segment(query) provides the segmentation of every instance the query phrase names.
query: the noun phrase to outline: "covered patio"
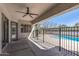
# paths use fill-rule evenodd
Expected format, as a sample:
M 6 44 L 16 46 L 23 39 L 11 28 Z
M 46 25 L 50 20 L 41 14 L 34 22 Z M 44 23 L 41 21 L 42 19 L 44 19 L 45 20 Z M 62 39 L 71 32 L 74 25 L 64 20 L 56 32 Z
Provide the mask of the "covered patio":
M 58 44 L 60 43 L 57 41 L 56 46 L 55 44 L 54 46 L 52 42 L 52 44 L 47 42 L 43 43 L 43 41 L 41 40 L 37 40 L 37 37 L 34 37 L 33 39 L 33 33 L 35 28 L 35 24 L 36 24 L 41 21 L 51 17 L 51 16 L 55 17 L 61 15 L 70 11 L 78 8 L 79 6 L 79 4 L 75 3 L 64 3 L 66 4 L 62 3 L 0 3 L 0 17 L 1 15 L 0 20 L 0 55 L 7 56 L 7 55 L 10 56 L 8 55 L 13 56 L 71 56 L 71 51 L 67 50 L 66 50 L 63 48 L 60 49 L 67 51 L 68 52 L 70 52 L 68 54 L 63 52 L 62 50 L 60 53 L 59 48 L 60 46 L 57 45 Z M 25 15 L 30 13 L 27 13 L 23 14 L 23 12 L 26 12 L 28 8 L 26 7 L 29 7 L 29 12 L 34 13 L 39 15 L 32 15 L 34 16 L 29 15 Z M 50 38 L 46 35 L 45 39 L 49 41 Z M 15 11 L 20 11 L 20 13 L 19 13 Z M 39 36 L 40 39 L 42 38 L 40 34 L 40 38 Z M 6 20 L 7 18 L 7 22 Z M 72 55 L 74 55 L 73 53 Z

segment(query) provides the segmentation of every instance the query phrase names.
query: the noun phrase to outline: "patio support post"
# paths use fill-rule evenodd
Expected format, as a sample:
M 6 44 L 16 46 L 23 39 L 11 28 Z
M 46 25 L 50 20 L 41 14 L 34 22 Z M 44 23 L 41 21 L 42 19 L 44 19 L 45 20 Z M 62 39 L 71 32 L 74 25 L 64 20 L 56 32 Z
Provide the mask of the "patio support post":
M 34 37 L 34 30 L 33 32 L 33 39 Z

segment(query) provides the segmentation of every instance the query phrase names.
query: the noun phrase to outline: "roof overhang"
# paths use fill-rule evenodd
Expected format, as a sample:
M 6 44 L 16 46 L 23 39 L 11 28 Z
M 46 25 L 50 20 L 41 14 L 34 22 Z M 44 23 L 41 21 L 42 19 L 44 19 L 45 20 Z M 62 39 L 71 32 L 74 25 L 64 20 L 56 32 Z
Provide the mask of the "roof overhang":
M 49 10 L 44 13 L 37 18 L 30 22 L 33 24 L 46 19 L 47 18 L 48 18 L 57 14 L 71 8 L 77 5 L 79 5 L 78 3 L 61 3 L 57 4 Z

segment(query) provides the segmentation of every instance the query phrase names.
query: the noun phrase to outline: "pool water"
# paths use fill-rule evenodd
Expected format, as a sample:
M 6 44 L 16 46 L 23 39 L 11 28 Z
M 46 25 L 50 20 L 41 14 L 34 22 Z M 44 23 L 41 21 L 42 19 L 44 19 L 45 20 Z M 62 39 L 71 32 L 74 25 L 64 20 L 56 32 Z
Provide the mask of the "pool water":
M 61 39 L 70 40 L 79 42 L 79 37 L 67 36 L 63 35 L 62 34 Z M 59 37 L 60 37 L 60 36 L 59 35 Z

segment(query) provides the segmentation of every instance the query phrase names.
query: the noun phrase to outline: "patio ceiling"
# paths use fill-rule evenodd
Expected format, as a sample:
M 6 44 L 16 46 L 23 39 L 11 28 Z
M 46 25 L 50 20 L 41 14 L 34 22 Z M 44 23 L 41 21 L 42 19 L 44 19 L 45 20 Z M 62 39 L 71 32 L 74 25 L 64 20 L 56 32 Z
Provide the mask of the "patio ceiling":
M 46 20 L 45 19 L 50 17 L 53 16 L 54 16 L 64 11 L 69 12 L 65 10 L 67 10 L 70 9 L 69 11 L 70 11 L 72 10 L 69 8 L 75 9 L 71 7 L 73 7 L 78 6 L 75 8 L 79 8 L 79 4 L 77 3 L 59 3 L 61 4 L 57 4 L 54 6 L 50 8 L 52 9 L 50 9 L 44 13 L 34 20 L 32 22 L 33 24 L 38 22 L 42 20 Z
M 30 21 L 28 22 L 32 21 L 37 18 L 44 13 L 49 9 L 55 5 L 56 4 L 50 3 L 5 3 L 1 4 L 8 12 L 10 15 L 11 17 L 12 15 L 12 18 L 19 20 L 28 21 Z M 27 12 L 25 11 L 27 10 L 26 7 L 29 7 L 31 13 L 39 14 L 37 15 L 39 16 L 34 15 L 36 16 L 33 16 L 33 18 L 29 17 L 28 15 L 24 17 L 21 17 L 25 14 L 16 12 L 17 11 Z
M 0 4 L 2 7 L 6 9 L 9 14 L 12 18 L 13 19 L 24 21 L 31 22 L 33 24 L 38 22 L 47 18 L 55 15 L 59 13 L 72 7 L 78 5 L 77 3 L 64 3 L 66 4 L 62 3 L 64 4 L 60 3 L 4 3 Z M 22 17 L 24 14 L 16 12 L 17 11 L 21 11 L 25 12 L 26 11 L 26 7 L 29 7 L 30 8 L 30 12 L 33 13 L 40 14 L 37 16 L 32 16 L 35 18 L 32 18 L 28 16 L 24 17 L 25 18 Z M 11 19 L 11 18 L 10 17 L 10 19 Z

